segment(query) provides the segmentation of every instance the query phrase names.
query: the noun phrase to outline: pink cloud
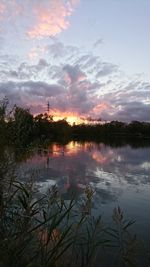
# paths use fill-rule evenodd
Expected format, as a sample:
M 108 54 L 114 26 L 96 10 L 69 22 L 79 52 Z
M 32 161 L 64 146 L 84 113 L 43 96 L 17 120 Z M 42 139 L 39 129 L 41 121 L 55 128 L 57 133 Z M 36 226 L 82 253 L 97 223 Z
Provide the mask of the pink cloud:
M 12 0 L 7 2 L 3 1 L 1 1 L 0 6 L 0 15 L 3 15 L 5 12 L 5 19 L 10 19 L 10 18 L 15 17 L 19 15 L 22 15 L 23 13 L 23 7 L 20 3 L 19 4 L 17 0 Z M 7 17 L 9 16 L 9 18 Z
M 27 1 L 27 4 L 24 3 L 24 1 L 15 0 L 11 0 L 6 3 L 5 0 L 0 0 L 0 20 L 8 21 L 12 23 L 18 23 L 18 18 L 26 22 L 25 33 L 31 38 L 41 38 L 45 37 L 54 36 L 58 34 L 69 27 L 69 18 L 73 12 L 75 8 L 79 2 L 79 0 L 47 0 L 43 1 L 39 0 L 35 1 Z
M 5 5 L 2 3 L 0 3 L 0 13 L 3 13 L 5 10 Z
M 31 48 L 28 54 L 28 59 L 32 61 L 42 58 L 43 55 L 46 51 L 45 47 L 34 47 L 32 48 Z
M 4 4 L 2 3 L 0 3 L 0 22 L 3 18 L 3 16 L 6 10 L 6 8 Z M 0 33 L 2 31 L 1 24 L 0 26 Z
M 30 38 L 41 38 L 50 36 L 54 36 L 59 33 L 63 30 L 67 29 L 69 27 L 69 23 L 68 19 L 71 14 L 72 14 L 73 10 L 79 1 L 77 0 L 73 0 L 67 1 L 66 5 L 62 0 L 52 0 L 47 2 L 47 5 L 39 4 L 34 8 L 33 12 L 35 16 L 36 24 L 32 27 L 29 29 L 27 33 Z
M 110 105 L 108 103 L 104 102 L 101 103 L 97 105 L 93 108 L 93 112 L 95 115 L 99 114 L 100 115 L 102 111 L 107 110 L 109 109 Z
M 6 9 L 5 5 L 2 3 L 0 3 L 0 19 L 1 19 Z

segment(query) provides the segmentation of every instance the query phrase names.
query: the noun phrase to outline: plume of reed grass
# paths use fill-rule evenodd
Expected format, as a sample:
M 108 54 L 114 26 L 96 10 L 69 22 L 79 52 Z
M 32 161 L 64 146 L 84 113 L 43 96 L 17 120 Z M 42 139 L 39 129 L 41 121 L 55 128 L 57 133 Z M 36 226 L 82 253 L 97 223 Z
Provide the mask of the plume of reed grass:
M 64 201 L 61 196 L 56 186 L 52 187 L 47 193 L 42 194 L 37 190 L 33 181 L 26 183 L 21 182 L 15 178 L 8 170 L 9 164 L 5 162 L 5 173 L 1 168 L 1 181 L 2 185 L 0 227 L 0 267 L 65 267 L 83 267 L 102 266 L 103 253 L 111 255 L 112 248 L 115 248 L 116 258 L 119 262 L 120 266 L 136 266 L 136 255 L 137 243 L 136 236 L 130 234 L 129 228 L 134 222 L 125 220 L 123 212 L 119 207 L 114 209 L 113 215 L 114 227 L 108 227 L 103 221 L 101 216 L 94 217 L 92 214 L 92 200 L 94 193 L 93 189 L 89 185 L 85 191 L 85 199 L 80 208 L 76 205 L 76 201 L 74 197 L 69 201 Z

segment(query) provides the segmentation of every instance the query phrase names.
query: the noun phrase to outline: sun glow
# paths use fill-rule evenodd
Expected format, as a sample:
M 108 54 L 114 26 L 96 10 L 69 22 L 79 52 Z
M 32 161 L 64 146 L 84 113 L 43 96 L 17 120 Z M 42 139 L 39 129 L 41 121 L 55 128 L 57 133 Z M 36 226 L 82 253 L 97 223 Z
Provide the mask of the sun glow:
M 53 115 L 53 120 L 56 121 L 62 120 L 65 119 L 70 125 L 77 124 L 85 123 L 85 124 L 89 122 L 85 119 L 80 117 L 77 113 L 66 112 L 54 111 L 52 117 Z

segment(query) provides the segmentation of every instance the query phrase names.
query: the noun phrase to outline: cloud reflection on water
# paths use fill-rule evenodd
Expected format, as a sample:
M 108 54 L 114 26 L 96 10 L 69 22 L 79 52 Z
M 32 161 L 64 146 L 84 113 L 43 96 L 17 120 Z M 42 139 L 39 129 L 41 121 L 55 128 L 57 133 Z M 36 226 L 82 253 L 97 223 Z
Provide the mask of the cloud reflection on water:
M 102 143 L 97 144 L 90 142 L 83 143 L 75 142 L 71 142 L 65 145 L 52 144 L 45 150 L 36 151 L 32 158 L 28 159 L 24 166 L 28 167 L 28 170 L 32 168 L 32 170 L 36 169 L 37 179 L 39 182 L 46 186 L 46 180 L 48 188 L 50 181 L 55 181 L 60 189 L 61 193 L 68 199 L 73 191 L 80 195 L 84 190 L 87 184 L 91 184 L 95 189 L 97 193 L 97 198 L 99 195 L 99 201 L 104 204 L 110 202 L 117 201 L 120 195 L 126 191 L 128 187 L 134 186 L 138 187 L 146 184 L 149 185 L 150 181 L 149 169 L 150 163 L 150 148 L 142 148 L 133 149 L 129 146 L 117 148 L 113 148 Z

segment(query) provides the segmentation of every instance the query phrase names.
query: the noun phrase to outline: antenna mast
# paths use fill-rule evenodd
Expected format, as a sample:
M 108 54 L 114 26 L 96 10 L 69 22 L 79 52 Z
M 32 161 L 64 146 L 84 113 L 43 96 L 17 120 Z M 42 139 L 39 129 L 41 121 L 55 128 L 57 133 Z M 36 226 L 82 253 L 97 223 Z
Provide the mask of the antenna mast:
M 49 102 L 48 100 L 47 107 L 47 111 L 49 114 L 50 106 Z

